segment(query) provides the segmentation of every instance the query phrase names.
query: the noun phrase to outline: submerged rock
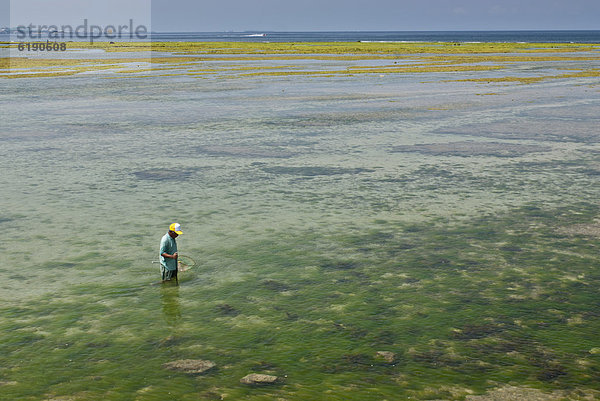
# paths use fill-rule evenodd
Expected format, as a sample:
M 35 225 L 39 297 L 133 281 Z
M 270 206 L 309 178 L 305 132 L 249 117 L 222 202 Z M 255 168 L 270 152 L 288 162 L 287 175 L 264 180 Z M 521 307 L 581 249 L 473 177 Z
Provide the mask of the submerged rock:
M 290 288 L 287 284 L 274 280 L 270 279 L 266 279 L 261 282 L 262 285 L 266 288 L 270 290 L 282 292 L 289 290 Z
M 389 363 L 393 363 L 396 359 L 396 357 L 395 353 L 388 351 L 377 351 L 376 354 L 376 358 L 382 359 L 387 362 Z
M 415 152 L 437 156 L 460 156 L 464 157 L 475 156 L 516 157 L 523 156 L 530 153 L 545 152 L 550 151 L 551 147 L 540 145 L 533 145 L 510 143 L 487 142 L 461 141 L 461 142 L 421 144 L 394 146 L 391 152 Z
M 240 313 L 237 309 L 232 306 L 228 304 L 220 304 L 215 307 L 215 310 L 219 313 L 223 315 L 230 316 L 236 316 Z
M 562 227 L 558 229 L 558 232 L 562 234 L 571 235 L 569 236 L 579 235 L 591 237 L 600 237 L 600 219 L 598 219 L 593 222 L 586 224 L 578 224 L 566 227 Z
M 467 401 L 520 401 L 524 400 L 533 401 L 558 401 L 564 399 L 567 395 L 564 391 L 556 390 L 551 393 L 545 393 L 537 389 L 522 387 L 507 386 L 495 389 L 483 395 L 468 395 L 466 398 Z
M 364 168 L 345 168 L 339 167 L 317 166 L 272 166 L 261 168 L 264 172 L 277 175 L 288 175 L 306 177 L 326 176 L 343 175 L 357 175 L 363 173 L 373 172 L 375 170 Z
M 280 379 L 276 376 L 269 375 L 263 374 L 258 374 L 254 373 L 246 376 L 239 381 L 244 384 L 254 385 L 258 385 L 273 384 L 275 383 Z
M 180 181 L 189 179 L 193 177 L 195 173 L 201 170 L 201 168 L 190 168 L 172 169 L 154 168 L 152 169 L 137 171 L 132 173 L 138 180 L 161 181 Z
M 204 360 L 179 360 L 163 364 L 163 367 L 167 369 L 190 374 L 200 374 L 205 372 L 215 367 L 216 365 L 215 363 L 210 361 Z
M 290 158 L 296 154 L 281 148 L 269 146 L 269 147 L 232 146 L 228 145 L 219 146 L 215 145 L 210 145 L 208 146 L 200 146 L 195 149 L 200 153 L 207 154 L 213 156 L 231 156 L 235 157 L 264 158 Z

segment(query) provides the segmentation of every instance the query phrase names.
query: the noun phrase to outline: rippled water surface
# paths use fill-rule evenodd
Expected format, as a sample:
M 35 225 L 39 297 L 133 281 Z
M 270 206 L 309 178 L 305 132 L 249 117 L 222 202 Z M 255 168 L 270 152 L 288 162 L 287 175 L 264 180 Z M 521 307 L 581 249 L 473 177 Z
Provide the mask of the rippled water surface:
M 600 389 L 599 198 L 600 193 L 599 94 L 598 78 L 574 78 L 529 84 L 454 82 L 458 73 L 385 74 L 327 77 L 296 76 L 205 79 L 177 76 L 113 79 L 101 73 L 68 77 L 2 80 L 2 105 L 0 215 L 2 261 L 0 291 L 0 400 L 195 400 L 199 399 L 304 400 L 460 399 L 508 385 L 596 397 Z M 156 261 L 160 239 L 172 221 L 181 222 L 184 232 L 178 239 L 180 252 L 197 261 L 193 270 L 181 274 L 180 286 L 157 285 L 160 277 Z M 201 376 L 164 370 L 163 364 L 180 359 L 206 359 L 218 366 Z M 252 388 L 238 381 L 250 372 L 277 375 L 279 384 Z M 380 350 L 395 354 L 389 361 L 377 354 Z

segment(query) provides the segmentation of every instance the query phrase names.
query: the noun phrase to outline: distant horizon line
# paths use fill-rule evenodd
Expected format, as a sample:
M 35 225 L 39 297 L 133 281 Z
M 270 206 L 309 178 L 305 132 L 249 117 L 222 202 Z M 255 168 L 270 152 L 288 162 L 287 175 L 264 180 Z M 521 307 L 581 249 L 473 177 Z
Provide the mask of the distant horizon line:
M 267 29 L 233 30 L 203 31 L 194 31 L 190 30 L 178 31 L 168 31 L 164 30 L 160 31 L 151 31 L 151 33 L 247 33 L 252 32 L 267 33 L 271 32 L 276 33 L 294 33 L 311 32 L 320 33 L 324 32 L 329 33 L 367 32 L 365 33 L 384 32 L 600 32 L 600 28 L 596 29 L 465 29 L 451 30 L 447 29 L 431 30 L 271 30 Z
M 454 30 L 450 29 L 418 30 L 368 30 L 364 29 L 356 30 L 282 30 L 260 29 L 230 30 L 199 31 L 195 30 L 170 30 L 150 31 L 150 33 L 248 33 L 252 32 L 257 33 L 302 33 L 306 32 L 323 33 L 350 33 L 363 32 L 367 33 L 390 32 L 421 33 L 419 32 L 600 32 L 600 28 L 596 29 L 458 29 Z M 19 27 L 10 27 L 2 26 L 0 30 L 15 30 Z

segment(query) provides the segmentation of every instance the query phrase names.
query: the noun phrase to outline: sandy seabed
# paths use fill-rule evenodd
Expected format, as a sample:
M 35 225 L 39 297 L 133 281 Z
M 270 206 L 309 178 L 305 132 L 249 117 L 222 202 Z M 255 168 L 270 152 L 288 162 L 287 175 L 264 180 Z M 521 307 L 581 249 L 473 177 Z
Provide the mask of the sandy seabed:
M 157 48 L 150 56 L 139 48 L 64 53 L 61 58 L 11 59 L 10 70 L 4 70 L 0 145 L 3 179 L 0 213 L 2 264 L 0 339 L 0 400 L 312 399 L 357 400 L 443 399 L 447 400 L 598 399 L 600 377 L 598 276 L 598 176 L 600 172 L 598 52 L 594 47 L 527 49 L 519 46 L 478 49 L 451 47 L 411 48 L 323 47 L 316 53 L 279 48 L 196 48 L 182 43 L 179 49 Z M 197 263 L 182 275 L 179 287 L 158 285 L 157 250 L 159 239 L 173 220 L 183 224 L 179 250 Z M 200 375 L 164 369 L 177 360 L 208 360 L 216 366 Z M 274 385 L 254 387 L 239 382 L 251 373 L 281 377 Z

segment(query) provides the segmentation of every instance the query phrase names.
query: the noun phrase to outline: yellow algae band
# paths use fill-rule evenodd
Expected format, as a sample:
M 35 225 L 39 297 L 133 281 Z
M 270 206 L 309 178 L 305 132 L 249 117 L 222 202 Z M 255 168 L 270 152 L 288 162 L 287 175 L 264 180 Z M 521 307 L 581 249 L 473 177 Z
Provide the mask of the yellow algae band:
M 488 83 L 504 83 L 517 82 L 523 84 L 534 83 L 552 79 L 567 79 L 571 78 L 600 77 L 600 70 L 596 69 L 592 69 L 590 70 L 582 71 L 566 74 L 561 74 L 533 77 L 518 77 L 512 76 L 493 78 L 474 78 L 454 80 L 456 82 L 465 82 Z
M 597 70 L 585 65 L 590 61 L 600 61 L 600 44 L 496 43 L 445 43 L 441 42 L 397 43 L 372 43 L 350 42 L 320 43 L 183 42 L 95 42 L 68 42 L 68 50 L 97 49 L 109 52 L 126 52 L 128 56 L 121 58 L 68 58 L 57 56 L 36 57 L 25 51 L 18 57 L 0 59 L 0 78 L 11 78 L 48 77 L 72 75 L 83 72 L 102 71 L 107 74 L 116 73 L 123 77 L 147 77 L 153 75 L 143 74 L 154 70 L 164 72 L 160 76 L 212 77 L 217 78 L 307 76 L 350 76 L 358 74 L 467 73 L 480 73 L 479 76 L 469 76 L 455 81 L 533 83 L 553 78 L 597 77 Z M 484 72 L 508 69 L 512 64 L 534 65 L 556 70 L 564 66 L 564 62 L 577 63 L 570 74 L 547 73 L 539 76 L 527 76 L 485 77 Z M 330 61 L 341 61 L 344 65 L 332 65 Z M 15 47 L 15 43 L 5 42 L 1 45 Z M 285 61 L 285 65 L 275 63 Z
M 289 42 L 262 43 L 250 42 L 93 42 L 68 42 L 68 49 L 100 49 L 108 51 L 144 51 L 187 52 L 213 54 L 337 54 L 387 54 L 391 53 L 404 54 L 422 53 L 449 54 L 484 53 L 501 53 L 576 52 L 600 50 L 600 44 L 562 43 L 465 43 L 443 42 L 381 43 L 353 42 L 301 42 L 297 43 Z M 0 45 L 6 45 L 10 42 L 0 42 Z
M 486 53 L 557 52 L 576 52 L 600 50 L 600 44 L 562 43 L 466 43 L 444 42 L 381 43 L 363 42 L 277 42 L 273 43 L 239 42 L 121 42 L 112 44 L 107 42 L 88 43 L 80 42 L 72 44 L 78 48 L 97 48 L 109 51 L 145 51 L 184 52 L 214 54 L 357 54 L 388 54 L 392 53 L 401 54 L 428 53 L 443 54 Z

